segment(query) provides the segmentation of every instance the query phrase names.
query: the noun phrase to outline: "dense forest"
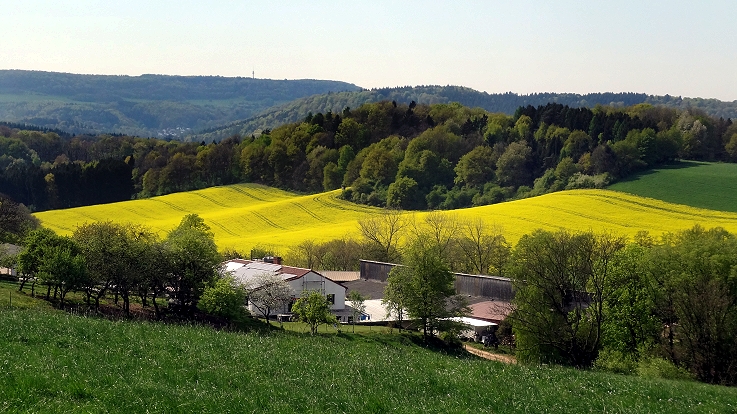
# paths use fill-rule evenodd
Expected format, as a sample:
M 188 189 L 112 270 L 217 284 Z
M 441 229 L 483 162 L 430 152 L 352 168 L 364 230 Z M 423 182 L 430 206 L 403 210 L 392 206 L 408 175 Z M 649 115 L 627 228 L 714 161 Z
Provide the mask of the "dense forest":
M 345 108 L 339 113 L 309 114 L 301 121 L 249 136 L 234 135 L 217 143 L 195 143 L 110 135 L 68 137 L 51 132 L 25 130 L 8 124 L 0 126 L 0 192 L 35 211 L 111 202 L 246 181 L 255 182 L 301 192 L 317 192 L 344 187 L 343 197 L 358 203 L 407 209 L 448 209 L 488 204 L 570 188 L 601 187 L 630 174 L 677 158 L 714 161 L 737 161 L 737 128 L 729 119 L 713 118 L 702 112 L 641 104 L 628 107 L 574 108 L 559 104 L 519 107 L 514 115 L 497 114 L 456 104 L 417 105 L 385 101 L 363 105 L 355 109 Z
M 237 77 L 147 75 L 133 76 L 86 75 L 20 70 L 0 70 L 0 120 L 32 124 L 78 134 L 121 133 L 142 136 L 179 137 L 196 130 L 225 124 L 252 116 L 266 109 L 298 98 L 331 92 L 360 90 L 357 86 L 345 82 L 314 80 L 274 80 Z
M 345 107 L 356 108 L 366 103 L 385 101 L 410 102 L 414 101 L 419 104 L 458 103 L 473 108 L 477 107 L 493 113 L 504 113 L 511 116 L 519 107 L 534 106 L 543 106 L 549 103 L 556 103 L 576 108 L 581 107 L 593 108 L 597 105 L 611 106 L 620 108 L 645 103 L 682 109 L 701 109 L 710 116 L 735 119 L 737 115 L 737 102 L 724 102 L 713 99 L 687 98 L 629 93 L 593 93 L 584 95 L 565 93 L 539 93 L 527 95 L 519 95 L 514 93 L 490 94 L 463 87 L 453 86 L 415 86 L 334 93 L 305 97 L 267 110 L 257 116 L 225 126 L 213 128 L 187 135 L 184 139 L 194 141 L 217 141 L 236 134 L 247 136 L 264 129 L 271 129 L 286 123 L 298 122 L 308 113 L 339 113 Z

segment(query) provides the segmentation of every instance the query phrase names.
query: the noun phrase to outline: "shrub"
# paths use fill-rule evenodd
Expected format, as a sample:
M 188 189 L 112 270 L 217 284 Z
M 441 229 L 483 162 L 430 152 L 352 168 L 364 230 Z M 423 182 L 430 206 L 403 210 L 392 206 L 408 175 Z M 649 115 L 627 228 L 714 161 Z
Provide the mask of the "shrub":
M 198 308 L 207 313 L 233 320 L 237 319 L 245 314 L 244 306 L 245 298 L 245 291 L 236 285 L 231 277 L 225 277 L 217 279 L 214 284 L 205 288 L 198 304 Z
M 605 173 L 592 176 L 580 173 L 576 173 L 570 178 L 567 186 L 566 187 L 567 190 L 573 189 L 586 188 L 603 188 L 607 186 L 611 182 L 611 178 L 609 174 Z
M 694 376 L 689 372 L 683 368 L 676 366 L 671 362 L 661 358 L 654 357 L 640 361 L 636 369 L 638 376 L 649 378 L 659 378 L 675 380 L 693 380 Z
M 622 352 L 614 350 L 601 350 L 594 364 L 594 368 L 598 370 L 624 374 L 634 374 L 638 367 L 637 362 L 632 359 L 631 356 L 624 355 Z

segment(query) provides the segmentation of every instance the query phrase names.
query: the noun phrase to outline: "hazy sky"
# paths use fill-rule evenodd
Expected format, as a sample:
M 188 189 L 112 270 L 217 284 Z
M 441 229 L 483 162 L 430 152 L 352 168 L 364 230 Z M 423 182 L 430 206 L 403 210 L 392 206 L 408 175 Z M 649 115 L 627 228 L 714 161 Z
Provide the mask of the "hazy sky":
M 139 75 L 145 73 L 192 75 L 250 76 L 253 69 L 257 78 L 288 79 L 305 78 L 343 80 L 367 88 L 412 85 L 461 85 L 488 92 L 638 92 L 737 100 L 737 0 L 666 1 L 376 1 L 155 1 L 86 1 L 0 0 L 0 69 L 25 69 L 79 73 Z

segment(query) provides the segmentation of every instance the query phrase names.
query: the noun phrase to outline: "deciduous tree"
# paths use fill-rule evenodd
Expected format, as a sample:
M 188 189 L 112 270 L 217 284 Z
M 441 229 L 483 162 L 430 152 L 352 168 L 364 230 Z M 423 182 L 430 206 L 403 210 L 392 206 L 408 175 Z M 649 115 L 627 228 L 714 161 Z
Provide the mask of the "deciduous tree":
M 607 235 L 598 236 L 591 233 L 574 234 L 564 231 L 554 233 L 538 230 L 531 234 L 523 236 L 514 250 L 514 266 L 511 274 L 516 292 L 514 301 L 516 308 L 511 317 L 515 331 L 520 360 L 558 362 L 581 367 L 590 366 L 596 358 L 601 345 L 604 301 L 611 292 L 612 257 L 625 245 L 622 239 Z
M 358 222 L 360 232 L 367 244 L 369 251 L 367 252 L 372 259 L 381 261 L 390 262 L 398 260 L 400 256 L 399 246 L 403 231 L 409 223 L 403 212 L 399 210 L 386 210 L 381 214 L 368 217 L 363 219 Z
M 423 331 L 423 335 L 426 339 L 434 333 L 443 318 L 466 315 L 468 309 L 462 301 L 449 300 L 455 295 L 454 282 L 454 277 L 440 255 L 438 249 L 433 247 L 426 236 L 415 237 L 407 249 L 404 262 L 405 266 L 394 267 L 390 272 L 387 287 L 385 291 L 385 301 L 398 310 L 406 309 L 409 317 L 419 320 Z
M 346 298 L 351 302 L 351 314 L 352 318 L 353 332 L 355 332 L 355 325 L 356 321 L 360 319 L 366 309 L 365 301 L 369 298 L 355 290 L 351 290 L 348 294 Z
M 320 324 L 327 323 L 335 323 L 336 319 L 330 310 L 330 304 L 323 295 L 316 291 L 305 291 L 299 299 L 294 304 L 291 311 L 298 316 L 299 320 L 308 324 L 310 328 L 311 334 L 315 335 Z
M 254 277 L 250 285 L 246 286 L 248 302 L 254 306 L 264 318 L 268 321 L 272 311 L 279 310 L 286 306 L 293 298 L 294 292 L 288 283 L 278 275 L 269 273 L 263 273 Z

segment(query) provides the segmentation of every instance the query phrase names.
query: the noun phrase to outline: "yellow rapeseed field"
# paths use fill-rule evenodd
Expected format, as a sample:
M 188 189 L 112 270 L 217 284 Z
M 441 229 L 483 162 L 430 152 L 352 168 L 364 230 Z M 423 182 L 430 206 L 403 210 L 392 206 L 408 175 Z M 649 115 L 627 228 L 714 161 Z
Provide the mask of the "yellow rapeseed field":
M 140 223 L 150 227 L 163 236 L 178 224 L 185 214 L 198 213 L 213 230 L 217 244 L 221 250 L 233 248 L 246 252 L 255 246 L 270 246 L 283 251 L 305 240 L 325 241 L 336 238 L 358 236 L 357 220 L 368 215 L 381 214 L 380 209 L 358 205 L 338 199 L 339 190 L 315 195 L 301 195 L 254 184 L 239 184 L 145 199 L 110 204 L 44 212 L 35 214 L 43 224 L 61 234 L 71 234 L 76 227 L 87 222 L 111 220 L 118 222 Z M 605 231 L 630 237 L 642 229 L 657 237 L 664 232 L 682 230 L 697 224 L 707 227 L 721 226 L 732 232 L 737 232 L 737 214 L 699 209 L 607 190 L 572 190 L 488 206 L 471 208 L 447 212 L 462 219 L 481 218 L 487 223 L 501 226 L 508 241 L 515 243 L 523 235 L 539 228 L 551 230 L 559 229 Z M 420 221 L 426 213 L 410 213 Z

